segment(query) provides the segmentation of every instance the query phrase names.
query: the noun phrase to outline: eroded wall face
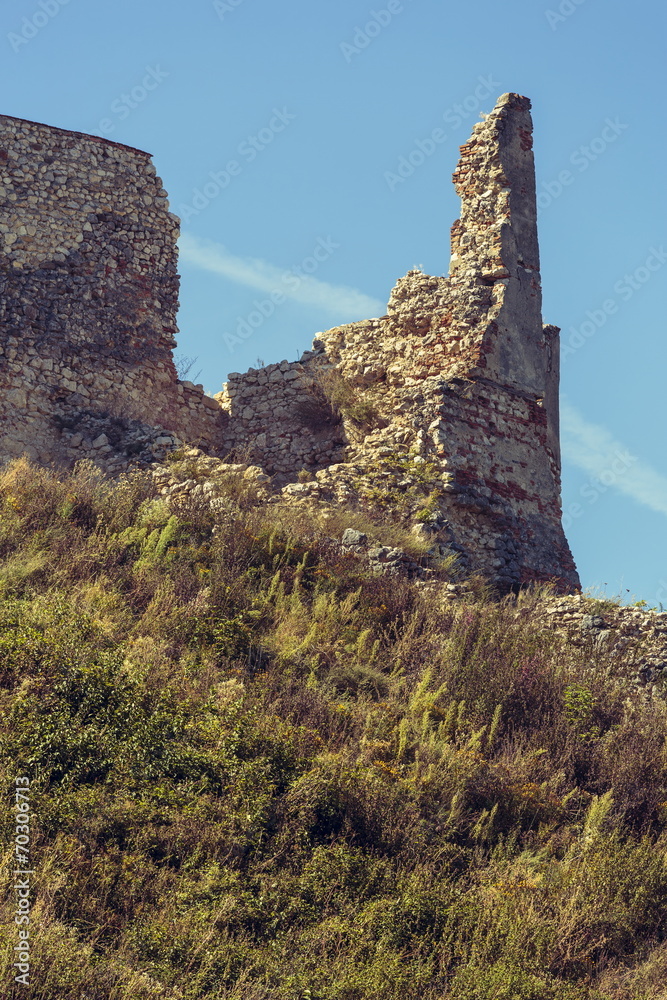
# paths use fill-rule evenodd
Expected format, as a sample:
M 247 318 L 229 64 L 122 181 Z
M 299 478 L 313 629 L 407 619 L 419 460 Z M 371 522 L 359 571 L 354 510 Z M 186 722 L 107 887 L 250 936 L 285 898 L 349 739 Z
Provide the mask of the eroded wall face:
M 520 95 L 506 94 L 463 146 L 454 181 L 462 200 L 461 216 L 452 229 L 452 259 L 448 277 L 429 276 L 413 270 L 395 285 L 384 317 L 340 327 L 319 335 L 320 353 L 304 358 L 295 386 L 333 368 L 378 412 L 378 426 L 361 438 L 348 419 L 345 465 L 316 472 L 318 483 L 303 486 L 304 496 L 355 500 L 356 486 L 365 479 L 381 491 L 387 484 L 386 455 L 404 456 L 407 470 L 413 458 L 440 466 L 444 494 L 439 501 L 445 524 L 439 538 L 452 544 L 469 569 L 480 571 L 505 589 L 536 580 L 557 579 L 564 588 L 578 587 L 578 576 L 561 524 L 558 424 L 558 328 L 542 324 L 541 295 L 530 102 Z M 238 443 L 261 442 L 261 464 L 295 478 L 299 468 L 308 467 L 306 445 L 290 436 L 289 407 L 274 410 L 275 388 L 259 371 L 247 376 L 235 375 L 227 405 Z M 286 423 L 261 433 L 259 415 L 264 406 L 267 420 L 278 411 Z
M 223 392 L 215 397 L 230 418 L 225 428 L 225 445 L 236 458 L 258 464 L 280 485 L 293 481 L 301 471 L 311 473 L 345 459 L 346 434 L 318 386 L 317 376 L 322 365 L 311 360 L 312 352 L 308 352 L 303 362 L 283 362 L 242 373 L 230 373 Z
M 473 566 L 505 587 L 515 587 L 535 580 L 556 579 L 568 586 L 578 586 L 578 575 L 561 526 L 560 476 L 557 458 L 550 450 L 546 412 L 543 405 L 521 394 L 512 393 L 491 384 L 479 382 L 468 388 L 446 383 L 436 397 L 437 424 L 431 425 L 432 442 L 438 455 L 452 475 L 451 485 L 447 486 L 445 503 L 455 540 L 470 555 Z
M 426 467 L 438 498 L 436 542 L 459 553 L 465 568 L 483 573 L 505 590 L 533 580 L 557 579 L 565 589 L 578 586 L 578 577 L 561 525 L 558 431 L 558 328 L 542 324 L 530 102 L 517 94 L 505 94 L 463 147 L 454 180 L 462 200 L 461 217 L 452 229 L 452 260 L 448 277 L 409 272 L 392 290 L 386 315 L 323 332 L 299 361 L 230 375 L 223 392 L 211 400 L 197 387 L 178 381 L 172 360 L 177 306 L 176 239 L 179 227 L 147 154 L 93 137 L 0 117 L 0 234 L 5 246 L 0 258 L 0 411 L 0 458 L 27 452 L 42 461 L 69 460 L 91 454 L 114 472 L 123 443 L 113 439 L 113 420 L 130 418 L 167 430 L 213 454 L 261 465 L 291 502 L 357 504 L 366 496 L 401 495 Z M 335 416 L 325 398 L 332 384 L 348 396 L 347 413 Z M 156 438 L 169 449 L 170 436 Z
M 221 413 L 214 401 L 204 402 L 203 393 L 179 384 L 172 359 L 178 302 L 177 250 L 178 220 L 169 213 L 166 195 L 148 154 L 97 138 L 0 116 L 0 285 L 0 386 L 4 397 L 0 455 L 27 453 L 44 461 L 67 457 L 71 449 L 58 432 L 62 417 L 78 410 L 137 419 L 216 446 L 220 435 Z
M 465 567 L 483 573 L 505 590 L 535 580 L 557 579 L 564 588 L 577 587 L 578 576 L 561 524 L 559 456 L 552 444 L 546 402 L 541 396 L 503 386 L 489 379 L 462 374 L 459 360 L 447 354 L 447 337 L 443 333 L 443 319 L 448 315 L 448 280 L 412 272 L 398 282 L 390 299 L 388 316 L 372 321 L 340 327 L 320 335 L 327 361 L 353 385 L 359 396 L 374 404 L 384 424 L 347 449 L 347 467 L 359 469 L 355 479 L 366 477 L 382 488 L 386 484 L 377 474 L 385 456 L 405 456 L 406 477 L 411 475 L 410 462 L 416 460 L 439 466 L 443 491 L 439 504 L 446 523 L 438 538 L 462 554 Z M 344 474 L 339 466 L 333 474 L 316 474 L 324 489 Z

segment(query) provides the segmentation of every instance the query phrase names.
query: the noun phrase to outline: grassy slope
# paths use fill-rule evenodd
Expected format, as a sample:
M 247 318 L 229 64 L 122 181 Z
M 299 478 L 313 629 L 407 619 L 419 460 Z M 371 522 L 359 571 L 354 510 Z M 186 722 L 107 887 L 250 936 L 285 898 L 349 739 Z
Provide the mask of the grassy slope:
M 323 535 L 271 505 L 257 506 L 246 486 L 230 490 L 227 513 L 214 526 L 206 509 L 190 502 L 173 515 L 142 476 L 113 486 L 84 471 L 64 481 L 19 461 L 0 477 L 0 773 L 8 796 L 17 773 L 31 776 L 38 894 L 33 909 L 33 983 L 15 992 L 26 1000 L 143 1000 L 147 998 L 462 1000 L 645 1000 L 665 997 L 667 888 L 666 706 L 629 696 L 630 688 L 600 653 L 577 651 L 536 628 L 510 604 L 479 600 L 446 605 L 406 581 L 370 577 Z M 1 904 L 0 995 L 11 996 L 14 896 L 7 889 Z M 2 842 L 8 867 L 13 814 L 2 809 Z

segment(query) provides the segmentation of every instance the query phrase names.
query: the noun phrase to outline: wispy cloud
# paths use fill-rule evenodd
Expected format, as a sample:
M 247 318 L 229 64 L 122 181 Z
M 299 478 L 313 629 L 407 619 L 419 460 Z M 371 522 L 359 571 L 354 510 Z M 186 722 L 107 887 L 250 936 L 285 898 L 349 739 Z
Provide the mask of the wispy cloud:
M 631 454 L 627 446 L 613 437 L 609 431 L 602 426 L 588 422 L 570 403 L 563 402 L 561 408 L 562 447 L 564 456 L 592 476 L 600 477 L 615 469 L 619 463 L 625 462 L 625 468 L 622 474 L 616 475 L 613 480 L 614 488 L 654 511 L 667 515 L 667 477 L 658 472 L 649 465 Z
M 269 294 L 280 292 L 288 299 L 310 307 L 317 307 L 330 313 L 341 323 L 384 315 L 386 309 L 382 302 L 348 286 L 334 285 L 315 278 L 311 274 L 340 247 L 330 238 L 319 240 L 312 254 L 290 268 L 281 268 L 260 259 L 235 256 L 221 244 L 187 234 L 182 234 L 179 243 L 181 261 L 229 280 Z

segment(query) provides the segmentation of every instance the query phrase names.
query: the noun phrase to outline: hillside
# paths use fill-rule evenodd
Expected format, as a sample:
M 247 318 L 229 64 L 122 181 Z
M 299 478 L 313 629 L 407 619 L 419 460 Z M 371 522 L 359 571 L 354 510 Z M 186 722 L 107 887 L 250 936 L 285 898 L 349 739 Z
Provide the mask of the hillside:
M 458 578 L 456 561 L 428 554 L 426 543 L 378 506 L 352 513 L 324 504 L 310 510 L 263 490 L 262 477 L 241 467 L 205 471 L 177 452 L 168 468 L 109 480 L 85 462 L 62 478 L 20 459 L 7 467 L 0 477 L 0 765 L 4 790 L 13 797 L 17 776 L 30 778 L 31 864 L 35 870 L 31 917 L 30 984 L 13 990 L 16 898 L 10 883 L 2 893 L 1 991 L 28 1000 L 270 1000 L 656 1000 L 666 996 L 667 838 L 667 719 L 661 678 L 667 635 L 665 615 L 575 596 L 557 598 L 546 586 L 499 599 L 480 577 Z M 14 812 L 2 810 L 5 867 L 12 870 Z

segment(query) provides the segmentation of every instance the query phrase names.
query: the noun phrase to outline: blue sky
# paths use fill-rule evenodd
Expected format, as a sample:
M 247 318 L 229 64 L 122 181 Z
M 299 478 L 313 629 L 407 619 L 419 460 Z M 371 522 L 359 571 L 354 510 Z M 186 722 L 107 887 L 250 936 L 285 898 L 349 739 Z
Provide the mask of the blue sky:
M 567 531 L 585 588 L 667 606 L 667 459 L 664 442 L 666 354 L 662 292 L 667 274 L 667 235 L 664 173 L 665 7 L 656 0 L 577 0 L 447 3 L 442 0 L 289 0 L 281 5 L 272 0 L 7 0 L 0 13 L 2 113 L 92 133 L 149 150 L 169 192 L 172 211 L 182 216 L 180 354 L 198 358 L 192 371 L 210 392 L 218 391 L 228 372 L 286 358 L 293 361 L 320 329 L 383 312 L 392 284 L 413 265 L 437 275 L 449 270 L 449 229 L 459 210 L 450 175 L 473 125 L 504 91 L 524 93 L 533 101 L 545 320 L 563 328 L 563 498 Z M 424 161 L 403 179 L 398 169 L 417 149 Z M 285 291 L 285 301 L 271 310 L 270 293 Z M 432 141 L 434 128 L 444 131 L 443 142 Z

